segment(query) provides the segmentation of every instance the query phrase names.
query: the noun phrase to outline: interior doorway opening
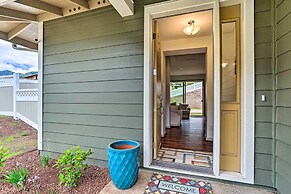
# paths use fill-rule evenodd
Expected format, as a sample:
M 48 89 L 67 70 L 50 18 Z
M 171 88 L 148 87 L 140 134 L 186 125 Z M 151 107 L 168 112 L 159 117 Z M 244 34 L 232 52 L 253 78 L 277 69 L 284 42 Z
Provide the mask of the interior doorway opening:
M 154 164 L 173 168 L 194 170 L 194 171 L 213 174 L 213 107 L 213 61 L 212 57 L 213 53 L 212 38 L 212 9 L 198 12 L 162 18 L 155 20 L 154 25 L 154 78 L 153 83 L 154 87 L 154 116 L 154 134 L 153 132 L 154 145 L 153 154 Z M 195 35 L 189 35 L 182 30 L 193 20 L 200 29 Z
M 182 117 L 186 118 L 191 117 L 200 117 L 205 116 L 204 113 L 204 109 L 205 105 L 204 104 L 205 101 L 204 96 L 205 98 L 204 80 L 195 80 L 191 81 L 171 81 L 170 84 L 170 103 L 172 104 L 176 103 L 177 104 L 188 104 L 188 109 L 183 112 Z

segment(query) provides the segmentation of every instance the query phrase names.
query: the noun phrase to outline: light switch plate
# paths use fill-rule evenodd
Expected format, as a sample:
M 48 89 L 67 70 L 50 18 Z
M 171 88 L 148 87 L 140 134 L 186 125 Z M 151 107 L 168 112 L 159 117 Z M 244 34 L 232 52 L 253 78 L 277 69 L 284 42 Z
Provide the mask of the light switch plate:
M 262 94 L 264 95 L 261 95 L 261 101 L 264 102 L 266 101 L 266 95 Z

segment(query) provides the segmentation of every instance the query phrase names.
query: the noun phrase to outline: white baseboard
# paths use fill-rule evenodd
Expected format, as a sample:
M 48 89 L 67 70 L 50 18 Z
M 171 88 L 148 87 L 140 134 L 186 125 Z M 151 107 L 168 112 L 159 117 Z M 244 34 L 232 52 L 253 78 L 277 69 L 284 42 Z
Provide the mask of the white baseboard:
M 163 137 L 165 137 L 166 133 L 166 129 L 164 130 L 163 131 L 161 135 Z
M 206 141 L 213 141 L 213 138 L 206 138 Z

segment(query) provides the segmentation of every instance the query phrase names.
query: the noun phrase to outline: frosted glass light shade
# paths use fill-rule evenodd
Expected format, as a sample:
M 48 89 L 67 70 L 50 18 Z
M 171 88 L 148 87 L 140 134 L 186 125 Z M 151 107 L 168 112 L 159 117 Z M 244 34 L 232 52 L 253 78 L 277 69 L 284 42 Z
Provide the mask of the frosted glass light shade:
M 184 28 L 183 32 L 188 35 L 194 35 L 199 32 L 200 28 L 199 26 L 195 25 L 194 26 L 194 22 L 193 20 L 188 22 L 189 25 Z

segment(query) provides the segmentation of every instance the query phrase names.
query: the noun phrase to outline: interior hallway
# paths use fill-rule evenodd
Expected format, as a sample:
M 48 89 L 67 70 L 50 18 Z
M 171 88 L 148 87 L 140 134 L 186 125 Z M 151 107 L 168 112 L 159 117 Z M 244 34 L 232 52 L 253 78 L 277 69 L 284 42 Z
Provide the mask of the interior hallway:
M 213 150 L 213 143 L 210 141 L 206 141 L 204 137 L 204 118 L 190 117 L 189 121 L 188 119 L 182 120 L 181 125 L 180 127 L 173 127 L 169 129 L 166 130 L 166 135 L 162 139 L 162 147 L 169 148 L 198 151 L 207 152 L 212 152 Z

